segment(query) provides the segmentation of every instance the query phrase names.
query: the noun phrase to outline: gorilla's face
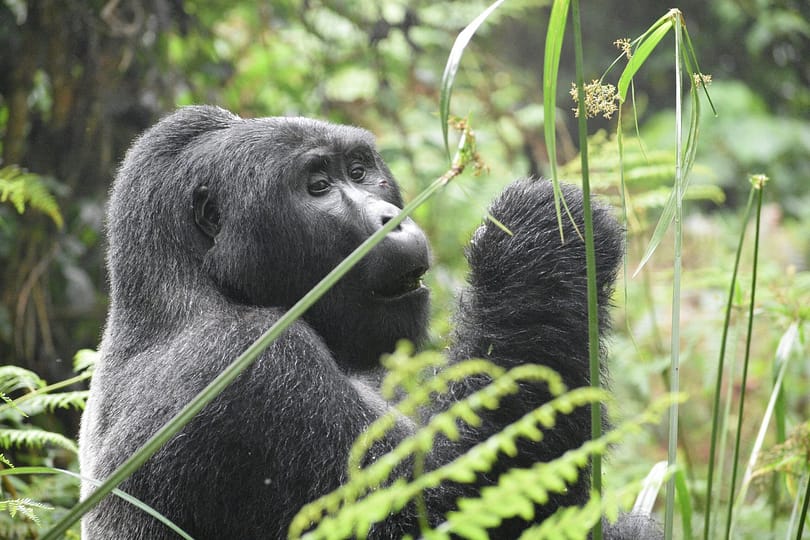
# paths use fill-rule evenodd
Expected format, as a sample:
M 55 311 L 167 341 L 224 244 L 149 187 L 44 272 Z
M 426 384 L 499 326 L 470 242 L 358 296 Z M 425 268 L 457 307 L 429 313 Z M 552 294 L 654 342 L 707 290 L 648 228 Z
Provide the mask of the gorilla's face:
M 276 118 L 246 121 L 216 133 L 201 146 L 209 163 L 219 155 L 218 165 L 206 168 L 205 181 L 197 184 L 193 195 L 194 219 L 201 233 L 214 240 L 204 259 L 205 268 L 221 290 L 235 302 L 289 308 L 360 244 L 400 211 L 402 202 L 398 186 L 374 146 L 372 137 L 364 130 L 303 119 Z M 376 363 L 381 353 L 392 350 L 397 339 L 404 338 L 419 342 L 424 338 L 428 309 L 428 292 L 420 280 L 429 267 L 429 246 L 423 231 L 408 218 L 393 231 L 303 317 L 323 336 L 340 363 L 348 369 L 366 368 Z

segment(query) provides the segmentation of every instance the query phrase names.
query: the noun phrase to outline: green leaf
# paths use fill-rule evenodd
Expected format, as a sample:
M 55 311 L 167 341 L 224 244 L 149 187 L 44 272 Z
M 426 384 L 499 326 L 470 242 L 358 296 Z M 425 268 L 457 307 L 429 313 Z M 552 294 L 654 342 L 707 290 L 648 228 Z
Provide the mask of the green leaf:
M 60 434 L 38 429 L 28 429 L 24 430 L 10 429 L 0 429 L 0 447 L 6 448 L 21 447 L 41 448 L 45 445 L 54 445 L 68 450 L 74 453 L 78 451 L 76 444 L 74 441 Z
M 680 467 L 674 473 L 679 510 L 682 520 L 682 528 L 685 540 L 691 540 L 692 536 L 692 504 L 685 473 Z
M 657 21 L 642 38 L 634 53 L 621 75 L 617 85 L 617 89 L 621 104 L 625 101 L 630 84 L 634 76 L 658 44 L 673 26 L 673 17 L 669 14 Z
M 464 50 L 477 30 L 490 15 L 494 11 L 502 4 L 504 0 L 497 0 L 478 16 L 466 27 L 460 32 L 455 41 L 448 57 L 442 77 L 440 89 L 440 118 L 444 144 L 448 157 L 450 157 L 448 138 L 448 127 L 450 104 L 453 84 Z
M 25 211 L 27 205 L 49 216 L 60 229 L 64 222 L 56 200 L 41 176 L 26 172 L 13 165 L 0 168 L 0 202 L 8 202 L 13 205 L 20 215 Z
M 52 412 L 57 409 L 68 409 L 83 410 L 90 391 L 82 390 L 49 394 L 44 394 L 35 396 L 25 402 L 20 404 L 19 408 L 32 416 L 44 411 Z
M 452 522 L 454 532 L 458 533 L 461 537 L 469 539 L 476 539 L 487 540 L 489 537 L 485 529 L 467 519 L 462 519 Z
M 557 80 L 562 47 L 569 8 L 569 0 L 555 0 L 552 7 L 545 45 L 543 81 L 544 117 L 544 129 L 545 141 L 549 159 L 554 195 L 555 208 L 561 237 L 563 233 L 561 206 L 561 194 L 557 171 L 556 148 L 556 102 Z
M 674 218 L 675 214 L 677 201 L 676 190 L 672 189 L 660 217 L 646 250 L 633 275 L 634 278 L 646 264 L 661 242 Z M 688 175 L 684 180 L 682 194 L 686 192 L 689 182 Z
M 73 360 L 73 370 L 78 373 L 87 369 L 92 369 L 101 355 L 98 351 L 91 349 L 80 349 L 75 354 Z
M 0 392 L 8 394 L 18 390 L 27 390 L 32 391 L 38 388 L 45 386 L 46 382 L 33 372 L 17 366 L 6 365 L 0 367 Z

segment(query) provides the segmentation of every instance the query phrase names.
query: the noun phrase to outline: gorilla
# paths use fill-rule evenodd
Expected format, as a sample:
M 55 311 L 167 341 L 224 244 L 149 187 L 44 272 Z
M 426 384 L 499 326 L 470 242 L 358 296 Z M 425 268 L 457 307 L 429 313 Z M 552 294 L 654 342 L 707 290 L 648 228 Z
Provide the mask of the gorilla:
M 402 209 L 401 191 L 366 130 L 302 118 L 243 119 L 221 108 L 197 106 L 177 110 L 140 136 L 128 151 L 113 186 L 108 211 L 108 261 L 111 303 L 80 435 L 80 463 L 83 476 L 103 480 L 349 253 Z M 346 482 L 348 449 L 368 425 L 391 409 L 375 386 L 379 358 L 403 338 L 418 344 L 425 340 L 430 295 L 421 280 L 431 262 L 427 238 L 414 222 L 407 218 L 263 353 L 259 359 L 120 487 L 173 520 L 196 539 L 283 538 L 298 508 Z M 567 218 L 561 242 L 549 182 L 522 179 L 508 185 L 489 210 L 513 235 L 487 222 L 474 235 L 468 251 L 470 285 L 461 294 L 448 356 L 451 363 L 480 356 L 506 368 L 535 361 L 556 369 L 570 389 L 589 384 L 584 245 Z M 590 410 L 584 406 L 561 418 L 539 443 L 521 440 L 518 452 L 473 486 L 449 483 L 425 493 L 428 523 L 438 524 L 460 496 L 472 496 L 509 467 L 551 460 L 590 438 Z M 460 441 L 439 440 L 427 458 L 428 470 L 448 462 L 550 398 L 545 384 L 525 384 L 497 410 L 483 412 L 480 426 L 460 425 Z M 164 525 L 117 497 L 107 497 L 82 519 L 83 539 L 160 539 L 174 537 Z M 607 332 L 609 296 L 623 251 L 622 231 L 605 207 L 595 207 L 594 212 L 601 333 Z M 413 504 L 371 529 L 370 538 L 397 538 L 420 531 Z M 540 522 L 561 506 L 582 505 L 588 500 L 589 470 L 584 470 L 577 481 L 536 511 Z M 434 404 L 438 412 L 490 382 L 482 375 L 454 383 Z M 373 461 L 415 430 L 414 423 L 404 418 L 366 456 Z M 605 531 L 608 538 L 654 535 L 653 528 L 633 518 Z M 563 190 L 574 219 L 582 226 L 582 193 L 569 185 Z M 515 538 L 527 523 L 511 522 L 491 533 L 493 538 Z M 83 497 L 93 488 L 85 482 Z

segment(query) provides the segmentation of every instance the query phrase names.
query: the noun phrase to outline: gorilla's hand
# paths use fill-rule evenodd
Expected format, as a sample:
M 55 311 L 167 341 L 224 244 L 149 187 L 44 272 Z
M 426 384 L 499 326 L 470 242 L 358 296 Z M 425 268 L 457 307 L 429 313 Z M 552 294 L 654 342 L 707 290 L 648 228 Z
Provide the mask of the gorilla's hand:
M 564 301 L 559 307 L 547 305 L 545 311 L 560 313 L 580 302 L 572 301 L 571 293 L 575 291 L 584 299 L 585 293 L 586 266 L 585 261 L 583 205 L 581 190 L 569 185 L 561 185 L 563 196 L 571 213 L 570 218 L 562 208 L 563 231 L 561 236 L 555 210 L 552 186 L 549 181 L 523 179 L 510 184 L 490 207 L 490 214 L 508 229 L 512 236 L 490 220 L 481 226 L 474 236 L 468 255 L 471 271 L 471 283 L 479 293 L 495 294 L 512 299 L 523 298 L 529 303 Z M 600 291 L 611 285 L 622 253 L 622 240 L 620 228 L 606 207 L 594 206 L 594 233 L 597 252 L 598 278 Z M 571 217 L 576 223 L 576 228 L 572 225 Z
M 458 318 L 461 326 L 456 342 L 466 344 L 461 355 L 490 357 L 502 363 L 529 362 L 544 362 L 562 373 L 577 372 L 564 364 L 568 361 L 581 362 L 587 358 L 587 296 L 582 193 L 575 186 L 563 185 L 562 192 L 571 214 L 562 214 L 563 233 L 561 237 L 555 210 L 552 186 L 549 181 L 522 179 L 510 184 L 490 207 L 490 214 L 508 229 L 509 233 L 490 220 L 476 231 L 468 251 L 470 288 L 463 294 Z M 606 208 L 595 205 L 593 215 L 601 328 L 605 331 L 608 319 L 606 309 L 615 276 L 623 252 L 621 228 Z M 571 216 L 578 226 L 573 227 Z

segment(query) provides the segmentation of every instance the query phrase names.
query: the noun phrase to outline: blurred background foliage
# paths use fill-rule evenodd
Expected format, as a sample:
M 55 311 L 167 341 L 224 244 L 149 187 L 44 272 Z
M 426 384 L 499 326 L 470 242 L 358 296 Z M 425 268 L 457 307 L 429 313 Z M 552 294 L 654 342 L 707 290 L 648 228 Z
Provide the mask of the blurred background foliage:
M 30 368 L 51 382 L 70 376 L 73 352 L 98 343 L 106 309 L 103 226 L 104 202 L 118 163 L 134 136 L 177 105 L 215 103 L 244 116 L 303 115 L 364 126 L 376 134 L 381 151 L 409 197 L 417 193 L 447 167 L 437 112 L 440 76 L 455 34 L 488 5 L 479 1 L 393 0 L 370 2 L 299 0 L 0 0 L 0 363 Z M 705 107 L 698 162 L 693 174 L 686 234 L 684 326 L 684 387 L 694 394 L 683 410 L 685 426 L 704 426 L 716 354 L 718 319 L 751 172 L 770 176 L 763 273 L 771 279 L 762 300 L 764 323 L 758 345 L 771 352 L 790 320 L 807 317 L 810 208 L 810 4 L 805 0 L 685 0 L 679 2 L 704 71 L 714 77 L 711 92 L 719 117 Z M 513 0 L 505 3 L 479 32 L 466 52 L 454 89 L 453 112 L 471 117 L 489 174 L 463 177 L 414 216 L 432 239 L 435 263 L 429 277 L 434 294 L 433 340 L 439 345 L 448 335 L 453 296 L 464 280 L 463 245 L 484 215 L 488 200 L 514 177 L 547 173 L 540 77 L 549 1 Z M 627 156 L 629 271 L 634 270 L 671 184 L 674 145 L 671 44 L 648 60 L 635 83 L 635 114 L 624 114 Z M 667 358 L 670 271 L 667 249 L 663 244 L 648 270 L 621 287 L 613 354 L 615 387 L 631 413 L 662 388 Z M 619 53 L 613 41 L 639 35 L 666 11 L 659 3 L 606 0 L 582 8 L 587 79 L 598 79 Z M 616 118 L 590 121 L 595 185 L 612 203 L 619 204 Z M 558 156 L 565 178 L 577 181 L 576 123 L 570 108 L 558 112 Z M 614 459 L 616 468 L 645 466 L 664 455 L 663 430 Z M 690 464 L 700 468 L 708 427 L 700 427 L 681 442 Z M 43 419 L 73 438 L 77 416 L 73 411 Z M 796 363 L 793 396 L 810 394 L 807 363 Z M 566 41 L 559 80 L 574 80 L 573 45 Z M 761 357 L 754 384 L 770 377 L 769 352 Z M 809 400 L 797 398 L 789 410 L 806 420 Z M 563 83 L 558 103 L 571 103 Z M 73 459 L 54 453 L 56 461 Z

